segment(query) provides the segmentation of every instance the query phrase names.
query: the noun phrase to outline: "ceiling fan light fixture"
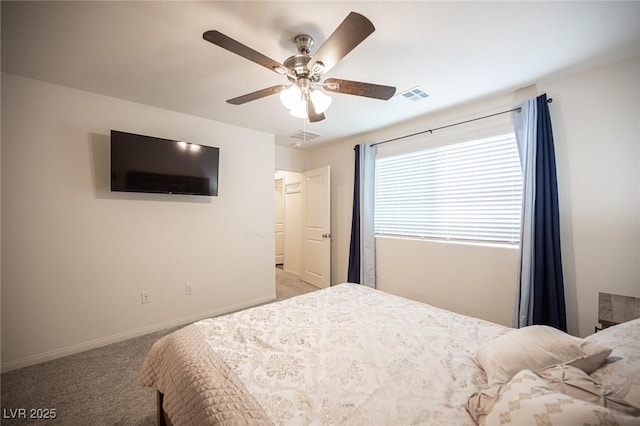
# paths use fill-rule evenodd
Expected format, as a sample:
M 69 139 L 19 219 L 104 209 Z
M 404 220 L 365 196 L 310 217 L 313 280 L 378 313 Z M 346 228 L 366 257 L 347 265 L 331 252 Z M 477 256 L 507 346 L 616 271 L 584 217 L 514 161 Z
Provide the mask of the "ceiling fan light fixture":
M 320 61 L 314 63 L 311 69 L 312 73 L 316 75 L 319 75 L 323 73 L 325 68 L 324 64 Z
M 289 111 L 292 116 L 299 118 L 308 118 L 307 109 L 307 104 L 305 96 L 297 85 L 293 85 L 288 88 L 280 92 L 280 99 L 282 103 Z M 332 101 L 332 98 L 318 90 L 310 89 L 309 91 L 309 95 L 317 113 L 320 114 L 327 110 Z
M 295 109 L 299 104 L 304 103 L 303 95 L 301 91 L 297 85 L 293 85 L 280 92 L 280 99 L 283 105 L 289 110 Z

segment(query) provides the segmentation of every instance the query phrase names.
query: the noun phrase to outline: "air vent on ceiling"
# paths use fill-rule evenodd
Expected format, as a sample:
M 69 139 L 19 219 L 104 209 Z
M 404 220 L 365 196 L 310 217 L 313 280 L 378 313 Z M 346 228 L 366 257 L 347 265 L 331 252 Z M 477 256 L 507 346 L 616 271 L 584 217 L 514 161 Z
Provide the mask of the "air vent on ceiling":
M 304 130 L 300 130 L 291 134 L 290 137 L 297 140 L 304 141 L 310 141 L 317 138 L 323 136 L 320 134 Z
M 429 96 L 423 89 L 418 86 L 403 92 L 398 95 L 408 100 L 414 101 L 415 102 L 420 101 L 429 97 Z

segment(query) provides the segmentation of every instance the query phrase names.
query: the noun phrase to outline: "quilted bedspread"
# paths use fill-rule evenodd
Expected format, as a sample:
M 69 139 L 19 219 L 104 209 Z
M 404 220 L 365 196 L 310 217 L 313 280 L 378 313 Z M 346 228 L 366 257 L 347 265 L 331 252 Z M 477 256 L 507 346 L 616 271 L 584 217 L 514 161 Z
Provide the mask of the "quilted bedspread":
M 239 424 L 271 425 L 272 423 L 225 363 L 204 341 L 197 328 L 190 326 L 177 331 L 157 341 L 153 346 L 146 358 L 138 378 L 138 383 L 144 386 L 153 387 L 164 394 L 163 408 L 168 414 L 173 425 Z
M 486 386 L 486 377 L 473 359 L 479 345 L 506 332 L 509 328 L 353 284 L 343 284 L 286 300 L 195 323 L 157 342 L 149 354 L 139 378 L 142 384 L 155 387 L 165 394 L 165 410 L 174 424 L 258 424 L 271 422 L 284 425 L 325 424 L 399 424 L 462 425 L 474 423 L 464 408 L 469 395 Z

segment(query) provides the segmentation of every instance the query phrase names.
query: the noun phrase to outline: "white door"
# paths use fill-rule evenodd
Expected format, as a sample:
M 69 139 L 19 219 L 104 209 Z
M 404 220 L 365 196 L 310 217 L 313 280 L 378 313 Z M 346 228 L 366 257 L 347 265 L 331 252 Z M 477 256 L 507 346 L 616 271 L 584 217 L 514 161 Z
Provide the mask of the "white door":
M 330 165 L 321 168 L 304 172 L 302 195 L 302 223 L 303 227 L 302 244 L 302 280 L 320 288 L 330 287 L 331 271 L 331 241 L 330 204 Z
M 285 229 L 284 224 L 284 186 L 283 179 L 276 179 L 275 182 L 275 264 L 280 265 L 284 263 L 284 233 Z

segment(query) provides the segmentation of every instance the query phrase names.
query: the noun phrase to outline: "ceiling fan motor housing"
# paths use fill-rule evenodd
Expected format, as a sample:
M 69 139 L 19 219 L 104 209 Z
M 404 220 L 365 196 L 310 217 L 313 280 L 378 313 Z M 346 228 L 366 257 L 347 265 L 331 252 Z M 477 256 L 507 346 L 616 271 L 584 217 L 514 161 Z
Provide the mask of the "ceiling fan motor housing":
M 303 54 L 299 54 L 290 57 L 285 60 L 283 64 L 284 66 L 293 72 L 295 76 L 287 75 L 290 81 L 295 82 L 298 78 L 305 77 L 309 77 L 310 71 L 307 66 L 307 65 L 311 59 L 311 56 Z
M 308 55 L 312 46 L 313 46 L 314 42 L 313 38 L 311 36 L 304 34 L 300 35 L 297 35 L 294 39 L 295 44 L 296 42 L 297 49 L 300 54 L 304 54 Z
M 313 38 L 308 35 L 299 35 L 294 38 L 299 54 L 290 57 L 285 60 L 283 64 L 285 67 L 292 71 L 294 75 L 287 74 L 287 76 L 290 81 L 295 83 L 301 78 L 309 79 L 313 82 L 318 82 L 320 79 L 320 74 L 319 70 L 310 70 L 308 65 L 312 58 L 309 54 L 310 49 L 313 45 Z

